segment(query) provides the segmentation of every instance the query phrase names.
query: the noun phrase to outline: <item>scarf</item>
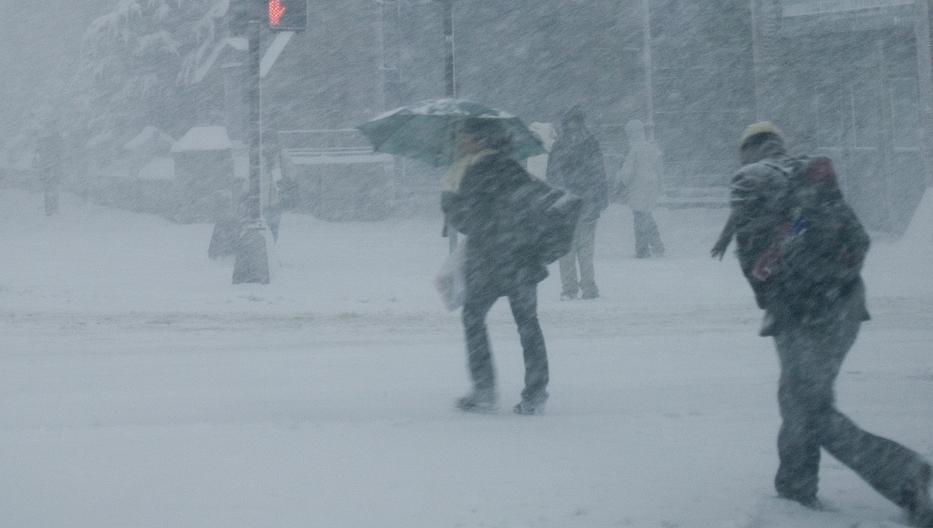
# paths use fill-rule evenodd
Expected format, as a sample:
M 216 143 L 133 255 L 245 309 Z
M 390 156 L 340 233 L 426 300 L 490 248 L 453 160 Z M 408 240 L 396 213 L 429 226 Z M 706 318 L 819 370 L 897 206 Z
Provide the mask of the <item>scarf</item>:
M 496 152 L 490 149 L 486 149 L 472 154 L 467 154 L 459 158 L 452 164 L 441 182 L 441 190 L 447 192 L 457 192 L 464 176 L 466 172 L 473 164 Z

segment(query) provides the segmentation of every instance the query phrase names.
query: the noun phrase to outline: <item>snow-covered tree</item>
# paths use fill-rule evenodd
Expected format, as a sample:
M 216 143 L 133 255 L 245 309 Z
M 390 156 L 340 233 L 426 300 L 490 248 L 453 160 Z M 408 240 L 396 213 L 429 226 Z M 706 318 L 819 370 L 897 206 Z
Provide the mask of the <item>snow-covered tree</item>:
M 189 115 L 183 88 L 183 72 L 210 43 L 226 35 L 222 17 L 226 13 L 228 0 L 118 0 L 116 7 L 109 13 L 93 21 L 84 35 L 82 57 L 76 84 L 79 116 L 77 121 L 88 138 L 110 136 L 117 140 L 139 132 L 146 125 L 177 133 L 191 125 L 186 119 Z

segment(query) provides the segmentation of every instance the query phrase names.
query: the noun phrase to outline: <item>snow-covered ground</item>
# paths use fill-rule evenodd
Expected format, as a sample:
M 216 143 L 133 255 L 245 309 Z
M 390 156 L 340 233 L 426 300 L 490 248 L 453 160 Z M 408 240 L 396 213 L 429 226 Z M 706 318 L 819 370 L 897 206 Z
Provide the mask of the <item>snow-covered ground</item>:
M 731 256 L 721 263 L 706 256 L 726 212 L 715 210 L 659 211 L 658 218 L 670 255 L 662 260 L 633 259 L 630 212 L 613 205 L 598 228 L 597 269 L 602 299 L 559 303 L 556 269 L 540 289 L 540 311 L 552 365 L 551 403 L 545 416 L 519 417 L 507 412 L 521 388 L 521 352 L 507 306 L 500 302 L 489 318 L 504 410 L 495 415 L 466 415 L 452 410 L 452 400 L 467 389 L 459 315 L 444 312 L 431 281 L 447 250 L 438 219 L 398 220 L 374 224 L 331 224 L 296 215 L 284 217 L 274 280 L 269 286 L 231 286 L 231 263 L 210 263 L 206 257 L 210 225 L 177 226 L 162 219 L 92 206 L 65 195 L 62 216 L 45 218 L 39 194 L 0 190 L 0 475 L 0 525 L 12 527 L 320 527 L 324 528 L 713 527 L 860 528 L 897 526 L 901 513 L 827 455 L 823 462 L 821 495 L 834 511 L 817 514 L 774 498 L 777 365 L 770 341 L 756 337 L 759 314 Z M 866 325 L 839 378 L 840 407 L 866 428 L 901 441 L 933 459 L 933 280 L 933 245 L 876 241 L 866 271 L 873 321 Z

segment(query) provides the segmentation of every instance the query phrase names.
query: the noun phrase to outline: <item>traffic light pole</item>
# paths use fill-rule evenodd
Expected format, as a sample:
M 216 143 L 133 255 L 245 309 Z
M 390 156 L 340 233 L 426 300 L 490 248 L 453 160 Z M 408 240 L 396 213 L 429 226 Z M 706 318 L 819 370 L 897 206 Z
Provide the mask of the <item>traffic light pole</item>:
M 233 277 L 233 284 L 253 283 L 268 284 L 270 279 L 269 250 L 270 236 L 262 217 L 261 198 L 261 66 L 260 43 L 262 12 L 259 8 L 260 2 L 256 0 L 246 0 L 256 3 L 256 9 L 250 9 L 248 26 L 249 56 L 248 61 L 250 86 L 248 92 L 250 138 L 249 143 L 249 176 L 245 216 L 237 245 Z

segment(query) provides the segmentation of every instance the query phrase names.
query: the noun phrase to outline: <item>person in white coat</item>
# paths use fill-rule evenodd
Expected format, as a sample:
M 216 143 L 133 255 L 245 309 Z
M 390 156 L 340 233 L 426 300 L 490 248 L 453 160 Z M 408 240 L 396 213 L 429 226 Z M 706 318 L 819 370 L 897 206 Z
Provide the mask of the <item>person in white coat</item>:
M 665 251 L 653 213 L 660 196 L 660 179 L 663 169 L 661 153 L 657 146 L 647 138 L 644 124 L 638 119 L 627 122 L 625 127 L 629 148 L 618 178 L 618 183 L 623 199 L 634 212 L 634 222 L 636 258 L 646 258 L 652 256 L 663 256 Z
M 541 141 L 546 153 L 527 158 L 527 170 L 531 175 L 540 180 L 546 180 L 548 158 L 557 137 L 557 132 L 555 128 L 552 124 L 544 122 L 531 122 L 528 127 L 531 132 Z

